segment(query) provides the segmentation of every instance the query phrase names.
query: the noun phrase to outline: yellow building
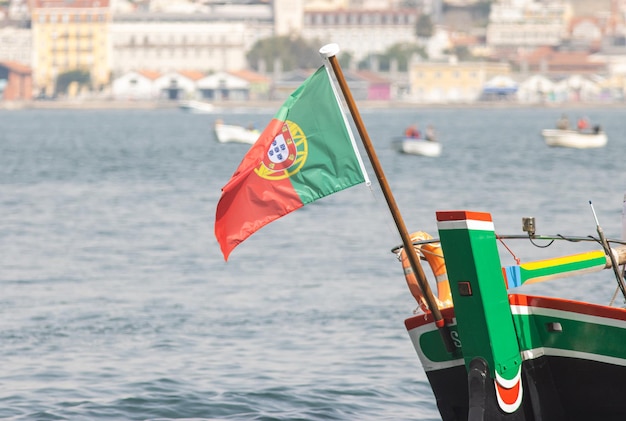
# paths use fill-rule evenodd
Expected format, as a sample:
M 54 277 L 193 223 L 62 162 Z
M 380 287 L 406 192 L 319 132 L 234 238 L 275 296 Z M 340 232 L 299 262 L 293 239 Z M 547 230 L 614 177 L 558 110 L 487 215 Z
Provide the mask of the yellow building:
M 414 101 L 422 103 L 468 103 L 477 101 L 481 96 L 486 83 L 496 76 L 509 76 L 511 72 L 510 65 L 505 63 L 477 62 L 465 62 L 452 61 L 448 62 L 415 62 L 411 63 L 409 72 L 411 97 Z
M 33 78 L 34 90 L 41 95 L 51 96 L 58 94 L 77 95 L 79 90 L 88 89 L 99 91 L 109 84 L 111 69 L 111 55 L 109 29 L 111 18 L 108 0 L 33 0 L 32 5 L 33 63 Z

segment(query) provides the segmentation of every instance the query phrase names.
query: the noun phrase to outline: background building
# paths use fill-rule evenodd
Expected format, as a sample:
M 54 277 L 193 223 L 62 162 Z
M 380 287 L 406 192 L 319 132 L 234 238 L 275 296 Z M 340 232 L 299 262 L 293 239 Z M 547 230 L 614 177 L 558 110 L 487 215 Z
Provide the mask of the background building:
M 8 26 L 4 27 L 0 27 L 0 61 L 11 61 L 30 66 L 32 62 L 32 34 L 30 29 L 28 28 L 16 26 Z
M 458 62 L 453 60 L 449 62 L 415 62 L 411 64 L 409 75 L 412 92 L 411 99 L 420 103 L 467 103 L 474 102 L 481 98 L 485 86 L 488 81 L 497 76 L 508 76 L 511 71 L 510 65 L 506 63 L 474 62 Z
M 0 62 L 0 100 L 11 101 L 20 101 L 32 99 L 32 79 L 30 67 L 14 62 Z
M 328 11 L 305 11 L 302 33 L 303 37 L 309 40 L 317 40 L 322 45 L 328 43 L 339 43 L 342 52 L 350 53 L 357 60 L 361 60 L 373 53 L 382 53 L 391 46 L 398 43 L 417 43 L 416 26 L 420 13 L 414 9 L 369 10 L 351 9 L 350 10 Z
M 42 95 L 50 96 L 57 93 L 57 83 L 60 75 L 71 71 L 84 72 L 88 75 L 91 90 L 102 90 L 109 84 L 111 67 L 110 44 L 110 23 L 111 19 L 108 0 L 75 0 L 71 2 L 60 0 L 33 0 L 32 5 L 32 19 L 34 87 Z

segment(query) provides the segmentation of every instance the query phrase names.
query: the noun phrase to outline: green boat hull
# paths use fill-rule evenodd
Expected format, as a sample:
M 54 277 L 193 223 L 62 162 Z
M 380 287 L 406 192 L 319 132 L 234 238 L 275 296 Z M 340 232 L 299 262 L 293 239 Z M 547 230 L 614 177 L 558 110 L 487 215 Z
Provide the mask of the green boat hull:
M 495 405 L 486 408 L 485 420 L 527 420 L 532 421 L 622 420 L 626 419 L 626 402 L 623 392 L 626 388 L 626 310 L 554 298 L 510 294 L 509 301 L 521 350 L 522 364 L 523 403 L 518 414 L 508 414 Z M 458 349 L 452 355 L 446 351 L 430 313 L 418 315 L 405 320 L 405 325 L 431 385 L 443 421 L 468 420 L 470 408 L 468 371 L 464 363 L 462 342 L 458 339 L 453 309 L 447 309 L 444 313 Z M 493 393 L 493 387 L 488 381 L 486 394 Z

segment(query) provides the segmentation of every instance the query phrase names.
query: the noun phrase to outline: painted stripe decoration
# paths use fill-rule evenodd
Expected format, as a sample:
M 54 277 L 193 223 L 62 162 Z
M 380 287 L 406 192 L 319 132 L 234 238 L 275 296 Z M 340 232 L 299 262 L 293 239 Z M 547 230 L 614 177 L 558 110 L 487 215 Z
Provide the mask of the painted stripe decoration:
M 626 366 L 626 356 L 619 347 L 614 347 L 615 343 L 623 343 L 625 337 L 622 333 L 626 327 L 626 310 L 615 307 L 608 308 L 603 306 L 560 299 L 513 294 L 508 297 L 511 304 L 511 310 L 516 326 L 533 326 L 540 331 L 547 329 L 549 324 L 559 324 L 563 328 L 555 333 L 547 332 L 542 335 L 534 337 L 528 336 L 520 336 L 523 360 L 530 360 L 543 356 L 564 357 L 601 362 L 615 365 Z M 594 341 L 589 338 L 612 338 L 607 341 Z
M 552 315 L 557 315 L 559 311 L 571 313 L 565 317 L 583 321 L 591 321 L 585 315 L 589 316 L 626 321 L 626 309 L 615 307 L 608 307 L 601 305 L 590 303 L 574 301 L 561 298 L 534 296 L 519 294 L 509 294 L 509 300 L 513 314 L 529 314 L 522 311 L 523 307 L 533 314 Z M 604 321 L 592 321 L 594 323 L 608 324 L 609 320 Z M 556 314 L 546 313 L 551 311 L 556 311 Z
M 573 358 L 581 360 L 592 361 L 614 365 L 622 366 L 626 366 L 626 359 L 622 358 L 603 355 L 595 353 L 582 352 L 562 349 L 558 348 L 541 347 L 523 351 L 521 352 L 523 360 L 532 360 L 544 356 Z
M 438 229 L 441 230 L 448 230 L 465 229 L 483 231 L 494 231 L 494 225 L 492 219 L 491 214 L 482 212 L 462 211 L 440 211 L 436 213 Z
M 519 287 L 523 284 L 531 284 L 560 278 L 568 276 L 594 272 L 602 270 L 606 267 L 606 258 L 604 252 L 599 250 L 532 262 L 523 263 L 519 265 L 508 266 L 503 268 L 503 274 L 507 283 L 507 288 Z
M 521 405 L 523 394 L 523 389 L 521 379 L 521 366 L 520 366 L 516 375 L 512 380 L 503 379 L 496 370 L 496 378 L 494 381 L 497 400 L 500 407 L 504 412 L 511 413 L 515 412 Z
M 564 319 L 584 323 L 595 324 L 605 326 L 616 327 L 620 329 L 626 329 L 626 321 L 618 319 L 586 314 L 582 314 L 574 311 L 568 311 L 546 308 L 511 305 L 511 311 L 513 315 L 526 316 L 531 315 L 549 317 L 557 319 Z

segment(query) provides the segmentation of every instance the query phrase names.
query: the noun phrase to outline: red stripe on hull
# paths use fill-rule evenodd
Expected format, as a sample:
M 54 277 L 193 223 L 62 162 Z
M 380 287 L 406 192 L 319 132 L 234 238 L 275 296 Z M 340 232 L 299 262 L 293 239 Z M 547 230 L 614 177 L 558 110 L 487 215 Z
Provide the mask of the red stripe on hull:
M 511 305 L 534 307 L 550 309 L 570 312 L 587 315 L 626 321 L 626 309 L 614 307 L 609 307 L 601 305 L 569 300 L 565 299 L 515 294 L 509 294 L 509 301 Z
M 420 314 L 409 318 L 405 320 L 405 326 L 408 332 L 412 329 L 432 323 L 434 323 L 434 319 L 431 312 Z M 454 315 L 454 308 L 446 308 L 441 310 L 442 316 L 447 324 L 453 323 Z
M 618 320 L 626 321 L 626 309 L 615 307 L 609 307 L 600 305 L 557 298 L 535 296 L 531 296 L 520 294 L 509 294 L 509 301 L 510 305 L 533 307 L 563 311 Z M 426 313 L 417 315 L 405 320 L 405 326 L 408 331 L 434 322 L 431 312 Z M 455 316 L 453 308 L 447 308 L 442 310 L 442 314 L 447 323 L 452 323 Z

